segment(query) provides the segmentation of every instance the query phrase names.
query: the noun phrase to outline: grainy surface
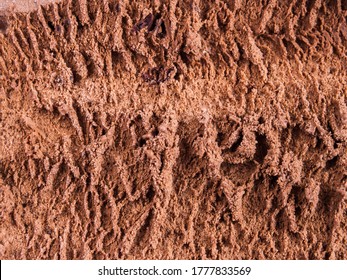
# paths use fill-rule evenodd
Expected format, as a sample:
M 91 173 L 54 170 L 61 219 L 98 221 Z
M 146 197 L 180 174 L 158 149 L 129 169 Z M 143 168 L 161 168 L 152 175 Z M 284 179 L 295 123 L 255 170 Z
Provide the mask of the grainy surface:
M 0 20 L 0 259 L 347 259 L 347 150 L 346 59 L 347 36 L 347 1 L 241 1 L 93 1 L 79 0 L 52 4 L 27 13 L 4 13 Z
M 0 13 L 9 11 L 14 12 L 28 12 L 36 9 L 41 5 L 43 5 L 55 2 L 56 3 L 60 2 L 60 0 L 0 0 Z

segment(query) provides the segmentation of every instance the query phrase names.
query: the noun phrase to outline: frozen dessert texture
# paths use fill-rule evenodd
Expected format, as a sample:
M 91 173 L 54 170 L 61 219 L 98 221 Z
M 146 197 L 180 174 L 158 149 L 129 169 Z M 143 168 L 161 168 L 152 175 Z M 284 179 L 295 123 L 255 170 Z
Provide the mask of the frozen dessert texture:
M 19 5 L 11 9 L 3 3 L 0 15 L 0 259 L 347 259 L 347 4 L 346 0 L 332 1 L 293 0 L 245 1 L 193 1 L 66 0 L 32 8 Z

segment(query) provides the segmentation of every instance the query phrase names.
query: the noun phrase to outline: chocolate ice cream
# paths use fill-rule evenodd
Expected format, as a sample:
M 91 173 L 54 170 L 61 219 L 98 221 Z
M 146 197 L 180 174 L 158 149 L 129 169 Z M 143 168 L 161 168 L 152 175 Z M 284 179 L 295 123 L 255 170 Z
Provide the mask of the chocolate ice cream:
M 244 1 L 193 1 L 65 0 L 47 4 L 34 1 L 2 1 L 0 11 L 0 259 L 347 259 L 347 1 L 294 0 Z

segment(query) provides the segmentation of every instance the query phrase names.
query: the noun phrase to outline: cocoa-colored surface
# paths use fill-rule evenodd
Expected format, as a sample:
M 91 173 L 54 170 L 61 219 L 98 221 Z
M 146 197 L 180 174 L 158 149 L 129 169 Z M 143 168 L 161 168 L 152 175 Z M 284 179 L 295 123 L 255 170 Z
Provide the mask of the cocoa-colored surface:
M 10 11 L 11 12 L 28 12 L 37 9 L 41 5 L 45 5 L 51 3 L 58 3 L 62 0 L 1 0 L 0 3 L 0 13 L 5 11 L 6 12 Z
M 19 14 L 3 7 L 0 25 L 0 259 L 347 259 L 347 151 L 346 58 L 347 36 L 347 1 L 198 1 L 81 1 L 63 1 Z

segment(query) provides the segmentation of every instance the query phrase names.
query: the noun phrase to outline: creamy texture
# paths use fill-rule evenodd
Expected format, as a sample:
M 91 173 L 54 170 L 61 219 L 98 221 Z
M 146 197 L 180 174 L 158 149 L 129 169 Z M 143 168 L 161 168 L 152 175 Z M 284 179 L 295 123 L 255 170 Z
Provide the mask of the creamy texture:
M 4 8 L 0 19 L 0 259 L 347 259 L 347 254 L 347 107 L 346 102 L 347 82 L 347 5 L 346 1 L 154 1 L 85 1 L 79 0 L 47 5 L 26 13 L 14 13 Z

